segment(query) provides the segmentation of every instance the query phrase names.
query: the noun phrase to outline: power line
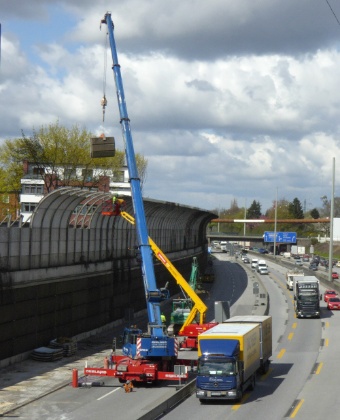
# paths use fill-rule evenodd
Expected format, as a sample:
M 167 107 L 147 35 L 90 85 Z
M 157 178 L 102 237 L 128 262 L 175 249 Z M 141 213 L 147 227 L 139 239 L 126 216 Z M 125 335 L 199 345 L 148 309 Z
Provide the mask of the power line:
M 340 26 L 340 22 L 336 14 L 332 8 L 328 0 L 325 0 L 334 16 Z

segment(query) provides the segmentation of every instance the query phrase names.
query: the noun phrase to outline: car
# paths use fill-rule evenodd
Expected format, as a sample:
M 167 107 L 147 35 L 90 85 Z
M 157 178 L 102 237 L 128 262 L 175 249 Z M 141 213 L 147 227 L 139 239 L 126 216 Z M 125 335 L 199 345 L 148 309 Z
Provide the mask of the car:
M 340 310 L 340 298 L 338 297 L 332 297 L 328 299 L 327 305 L 327 309 L 332 310 Z
M 244 257 L 246 258 L 243 258 L 243 262 L 249 264 L 250 263 L 250 259 L 248 257 Z
M 339 274 L 336 272 L 332 272 L 332 279 L 339 279 Z
M 303 264 L 302 260 L 300 259 L 296 259 L 295 261 L 295 265 L 302 266 Z
M 334 290 L 326 290 L 324 294 L 324 301 L 327 302 L 328 302 L 328 299 L 338 297 L 338 293 Z
M 259 248 L 258 252 L 259 250 L 259 253 L 264 254 L 268 254 L 268 250 L 267 250 L 264 248 Z
M 309 269 L 313 271 L 317 271 L 318 269 L 317 265 L 312 263 L 312 264 L 309 265 Z
M 340 261 L 337 261 L 336 266 L 339 267 L 340 267 Z
M 264 275 L 268 275 L 269 273 L 268 268 L 266 267 L 259 267 L 258 270 L 259 274 Z

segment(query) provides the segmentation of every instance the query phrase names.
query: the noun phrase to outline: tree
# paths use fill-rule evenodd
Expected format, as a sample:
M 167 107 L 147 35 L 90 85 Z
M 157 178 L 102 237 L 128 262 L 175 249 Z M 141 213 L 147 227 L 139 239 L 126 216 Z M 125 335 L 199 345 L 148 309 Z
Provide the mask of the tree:
M 318 210 L 315 208 L 311 210 L 310 213 L 311 217 L 314 219 L 318 219 L 320 218 L 320 214 Z
M 323 208 L 321 211 L 323 217 L 328 217 L 330 216 L 331 208 L 331 200 L 328 200 L 327 196 L 322 196 L 321 199 L 323 204 Z M 334 197 L 334 207 L 333 209 L 334 213 L 334 217 L 340 217 L 340 197 Z
M 300 201 L 298 198 L 294 198 L 293 202 L 289 203 L 289 207 L 288 205 L 289 212 L 293 215 L 293 218 L 298 219 L 303 219 L 304 217 L 303 209 Z
M 50 191 L 55 184 L 62 183 L 62 185 L 75 185 L 81 188 L 85 187 L 91 177 L 91 186 L 97 186 L 101 176 L 118 175 L 125 162 L 125 152 L 117 150 L 114 157 L 97 159 L 90 158 L 90 145 L 92 134 L 85 129 L 81 129 L 76 125 L 68 129 L 57 122 L 46 127 L 42 126 L 38 131 L 34 130 L 32 137 L 26 137 L 23 132 L 21 138 L 6 140 L 0 148 L 0 163 L 3 173 L 0 179 L 0 190 L 6 189 L 20 191 L 20 180 L 24 174 L 23 164 L 25 160 L 35 165 L 37 172 L 45 182 L 46 191 Z M 136 155 L 137 166 L 141 180 L 141 187 L 146 177 L 147 160 L 142 155 Z M 82 171 L 75 170 L 82 167 Z
M 236 199 L 234 198 L 231 202 L 230 208 L 228 212 L 231 215 L 233 215 L 239 212 L 240 208 L 239 207 Z
M 246 217 L 248 219 L 259 219 L 261 216 L 261 204 L 255 200 L 254 200 L 251 205 L 247 210 Z

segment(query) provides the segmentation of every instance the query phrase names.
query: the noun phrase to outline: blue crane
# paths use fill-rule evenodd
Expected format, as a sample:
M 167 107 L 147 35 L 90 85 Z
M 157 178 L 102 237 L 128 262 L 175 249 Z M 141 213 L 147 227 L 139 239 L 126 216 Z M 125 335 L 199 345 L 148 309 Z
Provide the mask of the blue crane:
M 165 288 L 157 288 L 153 262 L 153 253 L 149 243 L 149 239 L 139 176 L 136 161 L 130 125 L 125 98 L 123 85 L 114 36 L 114 26 L 111 18 L 111 14 L 108 11 L 101 22 L 107 25 L 108 32 L 113 63 L 112 67 L 114 75 L 122 131 L 129 174 L 134 212 L 134 216 L 136 224 L 138 245 L 142 263 L 142 273 L 146 298 L 148 315 L 149 322 L 148 327 L 148 333 L 142 335 L 142 339 L 136 346 L 136 338 L 141 333 L 133 329 L 125 331 L 123 352 L 131 357 L 149 357 L 176 356 L 177 354 L 175 339 L 166 335 L 164 326 L 162 326 L 160 304 L 163 300 L 169 298 L 169 291 Z

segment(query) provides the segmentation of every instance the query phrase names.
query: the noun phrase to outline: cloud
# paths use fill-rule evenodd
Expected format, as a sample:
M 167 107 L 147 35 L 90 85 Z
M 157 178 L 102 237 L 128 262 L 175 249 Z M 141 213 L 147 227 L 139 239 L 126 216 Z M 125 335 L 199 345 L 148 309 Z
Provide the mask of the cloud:
M 144 190 L 145 196 L 209 209 L 228 206 L 235 197 L 241 207 L 255 199 L 261 202 L 263 211 L 271 205 L 276 193 L 289 200 L 297 197 L 309 207 L 320 206 L 320 196 L 330 194 L 331 166 L 339 148 L 339 126 L 340 98 L 338 93 L 340 56 L 337 43 L 339 27 L 327 5 L 321 2 L 264 0 L 240 2 L 221 0 L 182 2 L 171 0 L 167 2 L 124 0 L 112 9 L 116 41 L 135 149 L 148 159 L 148 175 Z M 28 9 L 25 5 L 18 11 L 19 1 L 1 2 L 3 21 L 2 56 L 0 86 L 0 139 L 19 137 L 22 129 L 28 136 L 34 127 L 55 122 L 68 126 L 78 124 L 98 134 L 103 131 L 116 137 L 118 147 L 123 148 L 110 53 L 106 54 L 107 68 L 105 73 L 105 47 L 106 25 L 99 31 L 100 21 L 112 5 L 110 1 L 32 1 Z M 100 100 L 105 90 L 108 101 L 104 125 Z M 63 22 L 62 27 L 55 33 L 58 22 Z

